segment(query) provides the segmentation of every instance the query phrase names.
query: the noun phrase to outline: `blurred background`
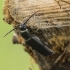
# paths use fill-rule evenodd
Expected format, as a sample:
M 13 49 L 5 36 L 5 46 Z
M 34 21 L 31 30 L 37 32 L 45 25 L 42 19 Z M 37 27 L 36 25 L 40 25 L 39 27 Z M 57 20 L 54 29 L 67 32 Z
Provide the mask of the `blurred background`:
M 1 0 L 0 3 L 0 70 L 29 70 L 29 67 L 31 67 L 30 57 L 25 51 L 24 53 L 23 46 L 21 45 L 13 45 L 12 42 L 12 37 L 14 32 L 12 32 L 4 38 L 3 37 L 5 34 L 13 28 L 11 25 L 9 25 L 3 21 L 3 0 Z M 32 70 L 37 70 L 37 68 L 36 68 Z

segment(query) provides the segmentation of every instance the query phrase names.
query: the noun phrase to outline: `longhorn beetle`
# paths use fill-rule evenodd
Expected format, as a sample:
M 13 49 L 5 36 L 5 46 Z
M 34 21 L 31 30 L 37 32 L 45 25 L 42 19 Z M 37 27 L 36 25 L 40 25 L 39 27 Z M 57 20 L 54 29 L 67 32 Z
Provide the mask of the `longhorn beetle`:
M 33 35 L 30 34 L 29 30 L 26 25 L 26 24 L 28 21 L 36 12 L 34 13 L 22 24 L 20 24 L 13 29 L 4 36 L 4 37 L 14 30 L 18 28 L 20 32 L 20 35 L 23 36 L 21 37 L 25 39 L 25 43 L 30 46 L 32 47 L 32 49 L 36 50 L 36 51 L 45 56 L 48 56 L 53 54 L 54 52 L 45 45 L 37 36 Z

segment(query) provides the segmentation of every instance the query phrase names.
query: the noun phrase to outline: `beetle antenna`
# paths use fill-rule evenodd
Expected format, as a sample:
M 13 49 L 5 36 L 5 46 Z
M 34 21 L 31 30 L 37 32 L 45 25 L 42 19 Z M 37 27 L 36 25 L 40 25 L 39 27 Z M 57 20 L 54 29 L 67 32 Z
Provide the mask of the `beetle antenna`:
M 5 37 L 15 29 L 15 28 L 11 30 L 6 34 L 3 36 Z
M 8 32 L 4 37 L 5 37 L 15 29 L 20 26 L 20 24 L 13 29 Z M 23 24 L 26 24 L 32 16 L 35 16 L 33 15 L 37 12 L 33 13 Z
M 34 16 L 37 11 L 31 15 L 31 16 L 23 23 L 26 24 L 32 16 Z

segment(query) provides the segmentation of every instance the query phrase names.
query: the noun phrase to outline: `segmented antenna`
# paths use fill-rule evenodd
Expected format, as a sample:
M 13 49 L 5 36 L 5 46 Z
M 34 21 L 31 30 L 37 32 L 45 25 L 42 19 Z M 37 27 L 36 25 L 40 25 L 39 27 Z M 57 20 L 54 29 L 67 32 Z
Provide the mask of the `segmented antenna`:
M 37 12 L 34 13 L 22 24 L 26 24 L 32 16 L 35 16 L 33 15 Z
M 10 33 L 16 29 L 16 28 L 20 26 L 20 23 L 19 25 L 15 27 L 15 28 L 11 30 L 5 35 L 3 36 L 5 37 Z M 36 12 L 32 14 L 23 24 L 23 25 L 27 23 L 32 16 L 34 16 L 34 15 Z
M 17 28 L 15 28 L 11 30 L 5 35 L 4 36 L 4 37 L 8 35 L 10 33 L 15 29 Z

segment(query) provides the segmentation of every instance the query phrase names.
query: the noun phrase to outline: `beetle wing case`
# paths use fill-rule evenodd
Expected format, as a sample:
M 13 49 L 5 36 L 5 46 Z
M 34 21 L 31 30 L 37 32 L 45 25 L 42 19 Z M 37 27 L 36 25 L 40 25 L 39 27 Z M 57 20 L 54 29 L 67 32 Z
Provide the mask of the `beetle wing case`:
M 31 37 L 27 40 L 26 41 L 27 44 L 33 48 L 31 49 L 34 49 L 41 54 L 45 56 L 52 55 L 53 53 L 53 51 L 51 50 L 39 40 L 34 36 Z

